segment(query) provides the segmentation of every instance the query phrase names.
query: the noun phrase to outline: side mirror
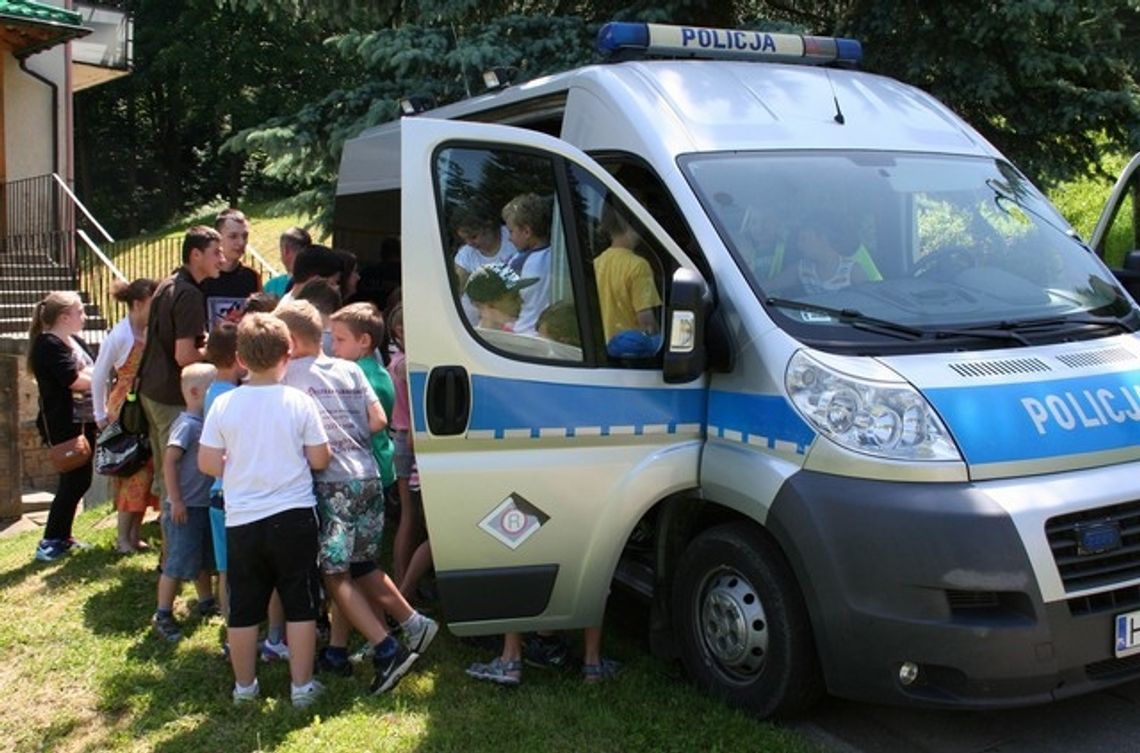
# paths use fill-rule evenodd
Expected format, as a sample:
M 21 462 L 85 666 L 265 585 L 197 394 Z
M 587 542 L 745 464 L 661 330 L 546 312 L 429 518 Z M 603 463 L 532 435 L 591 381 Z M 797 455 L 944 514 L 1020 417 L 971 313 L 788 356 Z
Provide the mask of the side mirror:
M 671 282 L 670 301 L 667 314 L 663 376 L 666 383 L 675 384 L 688 383 L 698 378 L 705 372 L 707 365 L 707 353 L 705 343 L 705 331 L 710 305 L 708 289 L 703 280 L 692 271 L 682 268 L 675 271 Z

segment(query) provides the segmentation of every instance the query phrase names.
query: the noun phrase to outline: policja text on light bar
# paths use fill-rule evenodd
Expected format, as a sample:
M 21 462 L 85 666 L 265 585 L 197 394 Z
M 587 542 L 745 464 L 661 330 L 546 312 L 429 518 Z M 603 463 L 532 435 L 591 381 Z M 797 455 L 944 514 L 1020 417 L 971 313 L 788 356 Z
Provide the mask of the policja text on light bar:
M 600 30 L 597 44 L 600 52 L 611 57 L 634 53 L 648 55 L 759 60 L 821 64 L 832 63 L 857 64 L 862 58 L 861 44 L 857 40 L 841 38 L 808 36 L 757 31 L 625 22 L 610 22 Z

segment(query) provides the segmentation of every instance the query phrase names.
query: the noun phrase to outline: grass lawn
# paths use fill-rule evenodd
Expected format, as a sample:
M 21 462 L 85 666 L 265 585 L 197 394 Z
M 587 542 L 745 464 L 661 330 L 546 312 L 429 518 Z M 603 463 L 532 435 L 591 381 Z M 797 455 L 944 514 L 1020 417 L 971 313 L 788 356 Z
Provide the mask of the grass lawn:
M 95 526 L 110 514 L 106 506 L 79 516 L 74 530 L 90 547 L 49 565 L 31 561 L 37 532 L 0 537 L 0 597 L 5 613 L 0 625 L 0 696 L 6 700 L 0 730 L 7 751 L 185 751 L 189 753 L 260 751 L 496 751 L 729 751 L 804 752 L 814 749 L 795 734 L 761 722 L 695 692 L 681 681 L 678 668 L 650 657 L 632 630 L 609 628 L 606 638 L 607 653 L 626 663 L 623 672 L 612 683 L 585 687 L 575 672 L 528 669 L 520 688 L 502 689 L 468 679 L 462 671 L 469 662 L 490 657 L 442 631 L 425 656 L 393 692 L 376 698 L 367 694 L 370 667 L 351 678 L 327 678 L 328 692 L 308 711 L 294 710 L 288 702 L 288 671 L 281 665 L 258 665 L 263 697 L 258 705 L 236 708 L 228 700 L 233 677 L 218 651 L 223 629 L 221 620 L 203 621 L 189 616 L 190 585 L 175 606 L 186 636 L 180 644 L 167 644 L 150 633 L 147 622 L 154 607 L 155 554 L 121 557 L 112 551 L 113 529 Z M 158 534 L 151 523 L 146 530 L 151 538 Z

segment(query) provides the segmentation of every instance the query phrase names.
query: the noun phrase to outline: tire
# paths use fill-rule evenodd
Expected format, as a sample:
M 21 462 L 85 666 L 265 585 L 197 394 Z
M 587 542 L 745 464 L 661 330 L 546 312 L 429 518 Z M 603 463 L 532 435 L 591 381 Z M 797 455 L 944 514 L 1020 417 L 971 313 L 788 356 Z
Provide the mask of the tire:
M 705 530 L 690 543 L 678 561 L 672 592 L 672 617 L 681 660 L 691 681 L 703 691 L 745 708 L 763 718 L 790 716 L 809 707 L 823 695 L 823 685 L 807 613 L 792 571 L 776 545 L 753 524 L 734 523 Z

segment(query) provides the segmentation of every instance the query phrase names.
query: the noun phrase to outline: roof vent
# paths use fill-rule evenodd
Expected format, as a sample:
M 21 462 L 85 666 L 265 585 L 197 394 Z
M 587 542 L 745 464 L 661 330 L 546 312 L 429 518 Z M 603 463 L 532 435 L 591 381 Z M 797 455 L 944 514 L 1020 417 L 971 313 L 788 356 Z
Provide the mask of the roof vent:
M 1037 358 L 1014 359 L 952 363 L 948 366 L 959 375 L 965 377 L 984 377 L 1017 374 L 1022 374 L 1051 371 L 1050 367 L 1043 361 Z

